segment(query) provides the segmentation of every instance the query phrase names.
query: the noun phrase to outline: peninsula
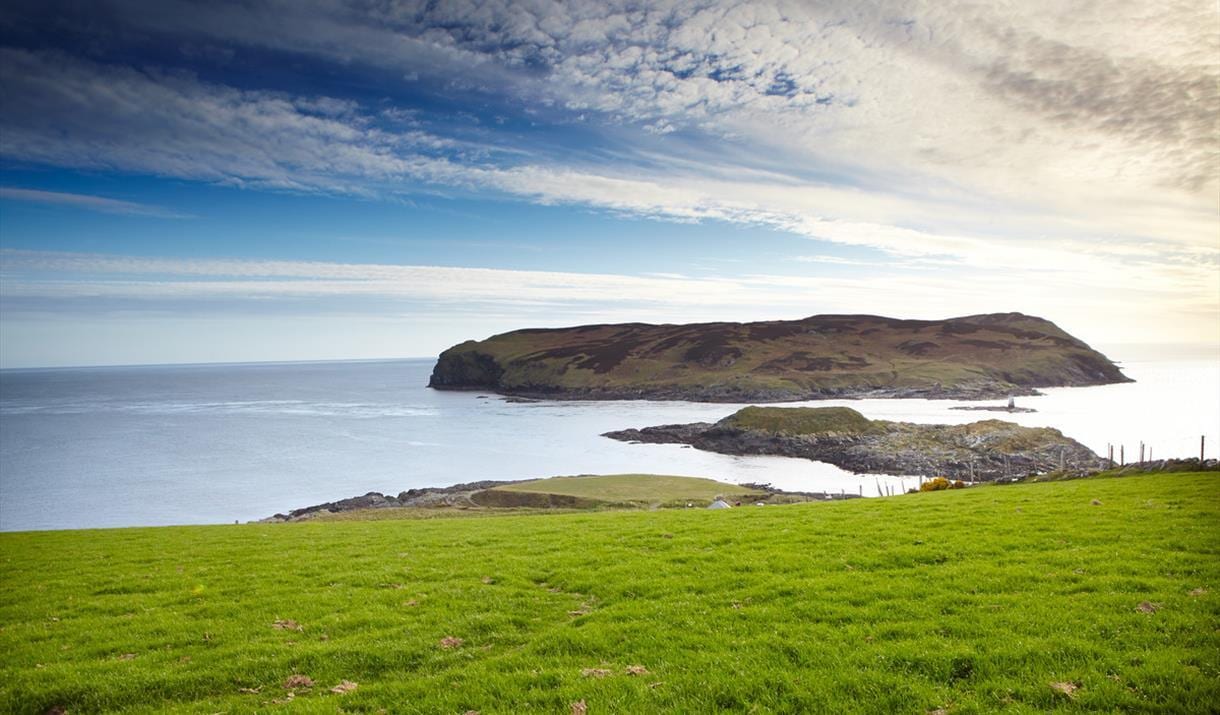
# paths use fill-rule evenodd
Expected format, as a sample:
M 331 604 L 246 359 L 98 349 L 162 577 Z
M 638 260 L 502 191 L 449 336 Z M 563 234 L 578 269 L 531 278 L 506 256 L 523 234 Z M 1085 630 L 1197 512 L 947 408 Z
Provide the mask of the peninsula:
M 360 496 L 295 509 L 261 520 L 268 523 L 320 520 L 427 518 L 443 516 L 484 516 L 498 514 L 523 514 L 581 510 L 585 511 L 705 507 L 717 500 L 771 505 L 853 498 L 857 494 L 787 491 L 763 484 L 733 484 L 695 477 L 645 474 L 563 476 L 521 481 L 480 481 L 449 486 L 410 489 L 395 496 L 374 492 Z
M 1130 381 L 1111 360 L 1047 320 L 1018 313 L 1002 313 L 937 320 L 904 320 L 868 315 L 821 315 L 793 321 L 659 325 L 634 323 L 551 329 L 523 329 L 453 346 L 441 354 L 431 374 L 430 387 L 448 390 L 478 390 L 516 396 L 555 399 L 636 399 L 720 402 L 775 402 L 848 397 L 912 397 L 958 399 L 992 399 L 1036 393 L 1038 387 L 1096 385 Z

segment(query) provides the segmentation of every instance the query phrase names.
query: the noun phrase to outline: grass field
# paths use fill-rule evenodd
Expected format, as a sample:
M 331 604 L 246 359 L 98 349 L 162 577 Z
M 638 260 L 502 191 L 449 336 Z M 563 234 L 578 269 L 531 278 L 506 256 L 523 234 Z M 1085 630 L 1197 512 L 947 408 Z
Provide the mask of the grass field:
M 265 712 L 575 713 L 656 712 L 1216 712 L 1220 701 L 1220 480 L 1215 473 L 1162 475 L 977 488 L 870 500 L 727 510 L 620 511 L 513 517 L 135 529 L 0 535 L 0 712 L 40 713 L 58 705 L 70 712 Z
M 558 477 L 522 482 L 495 487 L 496 491 L 556 494 L 614 503 L 667 504 L 690 500 L 706 503 L 719 496 L 729 497 L 743 495 L 749 492 L 740 486 L 708 479 L 675 476 L 623 474 L 619 475 L 592 475 L 572 477 Z

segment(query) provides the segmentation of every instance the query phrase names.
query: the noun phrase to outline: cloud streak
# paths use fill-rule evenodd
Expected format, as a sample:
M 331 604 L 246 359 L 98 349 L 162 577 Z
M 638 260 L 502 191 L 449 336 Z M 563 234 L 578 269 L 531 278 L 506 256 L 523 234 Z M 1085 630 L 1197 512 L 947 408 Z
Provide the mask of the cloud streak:
M 184 214 L 156 206 L 91 195 L 47 191 L 14 187 L 0 187 L 0 199 L 14 201 L 38 203 L 69 207 L 114 214 L 176 219 L 193 217 L 188 214 Z

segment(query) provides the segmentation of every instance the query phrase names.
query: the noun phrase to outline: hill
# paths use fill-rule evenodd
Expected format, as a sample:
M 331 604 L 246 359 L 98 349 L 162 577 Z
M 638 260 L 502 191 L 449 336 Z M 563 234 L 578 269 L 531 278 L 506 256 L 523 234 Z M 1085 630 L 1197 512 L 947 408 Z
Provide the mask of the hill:
M 1220 702 L 1220 511 L 1215 473 L 1144 476 L 988 487 L 878 499 L 725 510 L 618 511 L 496 518 L 277 524 L 0 534 L 0 649 L 0 712 L 72 712 L 504 712 L 589 712 L 1209 712 Z
M 584 399 L 673 399 L 734 402 L 767 402 L 838 397 L 918 397 L 979 399 L 1034 393 L 1038 387 L 1106 384 L 1128 380 L 1109 359 L 1046 320 L 1017 313 L 980 315 L 936 321 L 905 320 L 863 315 L 822 315 L 794 321 L 676 325 L 625 324 L 518 330 L 479 341 L 466 341 L 441 353 L 429 383 L 436 389 L 475 389 L 529 397 Z

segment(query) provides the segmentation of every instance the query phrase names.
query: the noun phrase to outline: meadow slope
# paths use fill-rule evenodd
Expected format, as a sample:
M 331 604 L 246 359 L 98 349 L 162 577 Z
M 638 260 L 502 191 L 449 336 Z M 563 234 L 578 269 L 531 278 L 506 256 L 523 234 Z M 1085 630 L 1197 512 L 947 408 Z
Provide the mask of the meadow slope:
M 1213 472 L 988 487 L 869 500 L 727 510 L 626 511 L 494 518 L 280 524 L 0 534 L 0 712 L 41 713 L 59 705 L 69 712 L 271 712 L 568 713 L 581 701 L 590 713 L 659 712 L 1209 712 L 1220 704 L 1220 478 Z M 330 691 L 345 681 L 358 685 L 344 694 Z M 307 676 L 314 685 L 292 684 L 293 676 Z

